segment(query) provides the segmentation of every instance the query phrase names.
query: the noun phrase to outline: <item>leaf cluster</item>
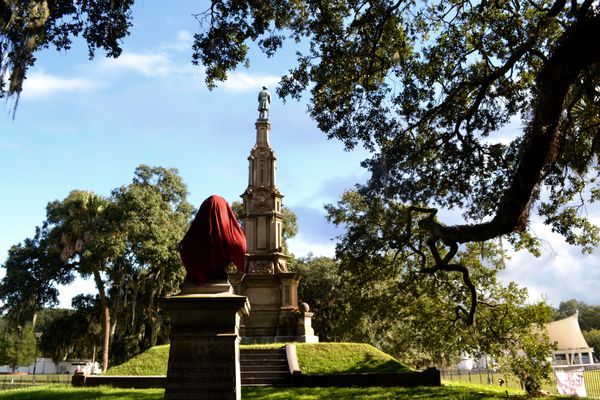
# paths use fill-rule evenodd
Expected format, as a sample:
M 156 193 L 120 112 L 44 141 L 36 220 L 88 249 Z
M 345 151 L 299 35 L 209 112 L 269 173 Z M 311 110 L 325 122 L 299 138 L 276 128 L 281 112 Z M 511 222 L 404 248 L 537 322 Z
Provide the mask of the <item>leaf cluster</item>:
M 126 36 L 131 25 L 131 10 L 134 0 L 3 0 L 0 4 L 0 98 L 19 96 L 28 68 L 36 62 L 35 54 L 41 50 L 52 46 L 59 50 L 70 50 L 73 38 L 80 35 L 87 41 L 89 57 L 93 58 L 97 49 L 105 50 L 108 57 L 118 57 L 121 53 L 120 41 Z

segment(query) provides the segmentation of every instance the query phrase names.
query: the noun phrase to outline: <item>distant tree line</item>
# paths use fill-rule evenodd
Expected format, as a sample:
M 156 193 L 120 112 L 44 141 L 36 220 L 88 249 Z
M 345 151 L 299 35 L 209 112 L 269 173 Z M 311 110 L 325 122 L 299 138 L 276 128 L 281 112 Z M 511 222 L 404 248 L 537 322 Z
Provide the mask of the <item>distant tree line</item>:
M 0 283 L 1 312 L 0 325 L 0 364 L 27 365 L 34 359 L 33 330 L 45 333 L 39 340 L 40 353 L 50 357 L 56 362 L 69 358 L 97 358 L 105 371 L 109 364 L 119 364 L 155 345 L 168 342 L 169 325 L 157 302 L 161 297 L 176 292 L 185 274 L 178 251 L 178 244 L 186 232 L 193 215 L 193 206 L 187 202 L 187 188 L 175 169 L 139 165 L 131 183 L 114 189 L 108 198 L 89 191 L 72 190 L 65 199 L 48 202 L 46 209 L 46 218 L 31 237 L 9 249 L 8 258 L 2 266 L 7 273 Z M 75 277 L 92 278 L 96 285 L 96 294 L 79 294 L 72 299 L 72 309 L 53 309 L 58 303 L 58 285 L 73 283 Z M 283 207 L 283 245 L 287 250 L 287 240 L 297 233 L 296 215 L 287 207 Z M 240 218 L 245 217 L 242 203 L 234 202 L 233 207 Z
M 6 337 L 29 325 L 52 333 L 41 336 L 40 347 L 56 361 L 75 356 L 92 356 L 97 349 L 103 369 L 107 368 L 110 360 L 115 363 L 124 361 L 143 350 L 168 340 L 168 325 L 158 305 L 159 298 L 176 290 L 184 275 L 178 252 L 178 244 L 186 231 L 193 213 L 193 207 L 187 202 L 187 189 L 176 170 L 142 165 L 136 169 L 131 183 L 114 189 L 108 198 L 88 191 L 72 190 L 65 199 L 52 201 L 46 206 L 46 218 L 31 237 L 10 248 L 7 260 L 2 266 L 7 273 L 0 283 L 1 310 L 4 316 Z M 98 292 L 94 295 L 80 295 L 73 299 L 72 310 L 55 310 L 36 326 L 37 317 L 41 310 L 58 304 L 58 285 L 72 283 L 77 276 L 94 280 Z

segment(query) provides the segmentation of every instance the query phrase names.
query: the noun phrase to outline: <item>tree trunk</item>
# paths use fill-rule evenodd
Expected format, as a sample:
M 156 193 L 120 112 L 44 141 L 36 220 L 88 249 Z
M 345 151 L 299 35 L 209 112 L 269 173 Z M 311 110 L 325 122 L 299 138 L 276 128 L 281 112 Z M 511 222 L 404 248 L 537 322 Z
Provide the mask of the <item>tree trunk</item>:
M 107 370 L 109 363 L 109 351 L 111 326 L 110 319 L 110 310 L 108 304 L 108 300 L 106 296 L 104 284 L 101 278 L 100 272 L 96 269 L 93 274 L 99 294 L 101 300 L 103 329 L 102 330 L 102 368 L 103 372 Z

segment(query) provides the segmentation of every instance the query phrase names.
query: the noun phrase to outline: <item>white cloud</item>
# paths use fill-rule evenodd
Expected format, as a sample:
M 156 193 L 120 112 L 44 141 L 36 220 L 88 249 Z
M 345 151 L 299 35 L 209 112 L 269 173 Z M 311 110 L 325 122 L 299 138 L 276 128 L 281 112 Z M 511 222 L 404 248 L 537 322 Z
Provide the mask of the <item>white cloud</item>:
M 178 43 L 183 43 L 188 45 L 192 43 L 193 37 L 193 36 L 189 31 L 185 30 L 179 30 L 177 34 Z
M 582 254 L 580 248 L 566 244 L 562 236 L 552 232 L 550 227 L 537 220 L 532 227 L 536 234 L 544 240 L 541 257 L 537 258 L 525 251 L 510 254 L 511 259 L 506 263 L 507 269 L 500 274 L 503 281 L 513 281 L 528 288 L 531 301 L 546 297 L 554 306 L 558 306 L 560 302 L 573 298 L 583 301 L 589 304 L 600 304 L 600 294 L 597 289 L 597 284 L 600 280 L 600 257 L 596 254 Z
M 166 76 L 173 68 L 173 64 L 168 55 L 164 53 L 139 53 L 127 52 L 115 59 L 105 59 L 103 66 L 110 70 L 128 70 L 143 74 L 144 75 L 149 77 L 156 76 Z
M 186 30 L 179 30 L 176 34 L 174 39 L 165 42 L 159 46 L 160 50 L 168 53 L 172 51 L 179 52 L 187 52 L 191 55 L 193 41 L 194 39 L 193 34 Z
M 24 83 L 22 95 L 25 98 L 36 98 L 49 96 L 61 92 L 68 92 L 89 91 L 97 88 L 103 84 L 99 81 L 95 81 L 84 78 L 69 78 L 53 75 L 46 74 L 42 72 L 37 72 L 28 76 Z
M 193 40 L 193 35 L 189 31 L 185 30 L 179 30 L 177 33 L 176 38 L 174 42 L 163 47 L 168 50 L 171 49 L 177 51 L 191 51 Z
M 505 145 L 509 145 L 516 138 L 523 135 L 523 131 L 525 123 L 518 117 L 513 117 L 508 124 L 501 127 L 498 131 L 491 133 L 489 137 L 482 138 L 482 142 L 487 144 L 500 143 Z
M 303 257 L 311 253 L 315 256 L 335 257 L 335 246 L 336 242 L 332 240 L 318 243 L 302 234 L 298 234 L 298 236 L 288 240 L 289 251 L 297 257 Z
M 280 77 L 271 75 L 251 75 L 244 72 L 233 72 L 228 75 L 227 80 L 218 85 L 229 91 L 240 92 L 251 91 L 255 91 L 257 87 L 265 86 L 270 87 L 274 87 L 280 79 Z

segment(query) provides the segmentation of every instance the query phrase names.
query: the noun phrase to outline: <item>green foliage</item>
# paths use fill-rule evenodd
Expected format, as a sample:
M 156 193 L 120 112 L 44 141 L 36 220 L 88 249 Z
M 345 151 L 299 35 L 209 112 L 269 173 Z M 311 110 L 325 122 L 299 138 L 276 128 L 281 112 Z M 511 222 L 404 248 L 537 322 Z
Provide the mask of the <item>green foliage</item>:
M 71 268 L 85 278 L 93 276 L 101 304 L 102 326 L 102 367 L 104 371 L 108 367 L 109 359 L 110 333 L 110 311 L 106 289 L 106 283 L 102 275 L 107 273 L 109 265 L 108 261 L 116 256 L 118 250 L 114 245 L 114 233 L 111 229 L 110 208 L 109 200 L 92 192 L 73 190 L 63 201 L 56 200 L 49 203 L 46 208 L 46 220 L 43 225 L 48 231 L 47 235 L 50 249 L 58 254 L 66 267 Z
M 543 384 L 553 382 L 551 378 L 553 373 L 551 362 L 552 351 L 556 348 L 551 344 L 547 335 L 533 332 L 522 334 L 516 341 L 519 347 L 510 347 L 503 362 L 509 367 L 513 375 L 521 381 L 526 392 L 530 394 L 540 392 Z
M 286 44 L 300 43 L 296 67 L 281 79 L 278 94 L 295 98 L 310 90 L 311 114 L 328 137 L 342 140 L 349 149 L 360 143 L 375 153 L 365 164 L 373 175 L 366 190 L 373 195 L 387 196 L 403 202 L 464 208 L 467 217 L 477 221 L 494 214 L 499 205 L 504 216 L 511 217 L 501 201 L 520 206 L 519 214 L 525 216 L 529 210 L 521 201 L 535 198 L 533 185 L 540 183 L 550 189 L 551 197 L 538 208 L 557 232 L 564 234 L 569 241 L 587 247 L 598 242 L 598 231 L 578 210 L 578 196 L 593 186 L 599 152 L 596 145 L 598 114 L 597 91 L 600 48 L 588 45 L 574 49 L 580 34 L 596 32 L 599 15 L 589 1 L 577 1 L 569 7 L 564 1 L 504 2 L 474 5 L 449 1 L 429 2 L 358 1 L 350 0 L 327 3 L 312 0 L 259 3 L 245 1 L 215 2 L 202 16 L 205 23 L 195 39 L 193 61 L 205 65 L 209 88 L 239 65 L 248 63 L 249 42 L 256 42 L 268 57 Z M 546 117 L 554 130 L 560 120 L 562 138 L 548 160 L 535 161 L 523 158 L 530 151 L 551 151 L 545 148 L 530 148 L 529 136 Z M 508 145 L 496 133 L 518 115 L 528 127 Z M 561 70 L 568 73 L 559 92 L 543 80 Z M 528 175 L 521 163 L 549 173 L 542 176 Z M 594 201 L 594 194 L 588 191 L 584 201 Z M 545 136 L 544 146 L 555 140 Z M 519 229 L 515 224 L 505 234 Z M 517 181 L 522 188 L 510 188 Z
M 13 373 L 18 366 L 28 365 L 34 361 L 36 352 L 36 341 L 33 330 L 32 325 L 27 323 L 25 326 L 18 326 L 10 327 L 4 320 L 1 328 L 0 347 L 0 364 L 11 366 Z
M 327 206 L 330 220 L 336 224 L 343 224 L 346 230 L 337 247 L 339 266 L 337 270 L 341 287 L 333 286 L 336 308 L 332 315 L 332 337 L 336 340 L 367 342 L 410 365 L 443 367 L 453 364 L 461 353 L 500 355 L 507 348 L 520 346 L 519 340 L 527 338 L 533 324 L 543 324 L 550 319 L 551 309 L 545 302 L 526 308 L 527 291 L 513 283 L 503 286 L 497 279 L 497 274 L 503 267 L 505 254 L 492 242 L 465 245 L 457 254 L 457 261 L 464 267 L 474 285 L 478 287 L 476 300 L 479 305 L 474 323 L 469 326 L 462 317 L 473 301 L 472 293 L 463 284 L 465 271 L 440 271 L 431 274 L 431 267 L 434 262 L 421 248 L 427 238 L 419 232 L 412 234 L 410 246 L 397 245 L 395 239 L 407 228 L 398 224 L 412 223 L 407 217 L 407 208 L 395 202 L 370 199 L 356 192 L 346 192 L 338 204 Z
M 38 319 L 36 330 L 43 333 L 39 343 L 40 353 L 51 358 L 56 363 L 69 358 L 92 359 L 96 348 L 100 346 L 102 334 L 99 305 L 91 295 L 86 296 L 80 295 L 74 299 L 73 304 L 75 310 L 60 309 L 54 310 L 53 315 Z M 40 315 L 47 314 L 49 310 L 45 309 Z
M 62 284 L 68 284 L 73 281 L 74 275 L 68 266 L 64 265 L 57 252 L 50 248 L 46 237 L 47 231 L 40 228 L 36 228 L 35 236 L 31 239 L 26 239 L 21 243 L 13 246 L 9 249 L 8 256 L 2 267 L 6 270 L 6 274 L 0 283 L 0 297 L 2 301 L 0 311 L 10 319 L 13 325 L 24 325 L 29 322 L 33 321 L 35 315 L 42 305 L 54 305 L 58 303 L 58 291 L 55 285 Z
M 94 56 L 96 49 L 104 49 L 109 57 L 118 57 L 121 52 L 120 41 L 126 36 L 131 25 L 131 16 L 130 9 L 134 1 L 130 0 L 112 1 L 108 0 L 92 1 L 60 0 L 53 1 L 43 0 L 29 0 L 23 1 L 5 0 L 0 9 L 0 98 L 20 94 L 28 68 L 36 62 L 35 53 L 52 45 L 58 50 L 70 50 L 72 38 L 80 35 L 87 41 L 90 59 Z
M 309 304 L 311 312 L 314 312 L 312 323 L 315 333 L 319 337 L 321 341 L 329 341 L 333 338 L 330 336 L 332 328 L 336 323 L 339 317 L 339 310 L 343 296 L 340 276 L 337 263 L 334 259 L 327 257 L 314 257 L 310 253 L 307 257 L 294 259 L 290 267 L 290 271 L 299 273 L 301 277 L 300 283 L 298 287 L 298 301 Z
M 124 350 L 119 355 L 115 353 L 114 362 L 120 363 L 143 350 L 168 340 L 164 317 L 159 308 L 158 302 L 159 298 L 177 291 L 185 273 L 180 260 L 178 245 L 188 228 L 193 208 L 187 201 L 187 188 L 175 169 L 170 169 L 141 165 L 136 170 L 132 183 L 112 191 L 113 206 L 112 227 L 118 238 L 116 243 L 120 250 L 117 256 L 112 260 L 109 276 L 111 282 L 110 293 L 112 307 L 116 319 L 115 324 L 120 327 L 115 336 L 115 345 Z
M 303 374 L 325 374 L 348 373 L 379 373 L 406 372 L 411 370 L 392 357 L 369 345 L 360 343 L 296 343 L 298 362 Z
M 594 354 L 596 358 L 600 355 L 600 329 L 594 329 L 587 331 L 583 331 L 583 334 L 585 339 L 589 346 L 593 348 L 594 350 Z
M 153 347 L 123 363 L 123 364 L 109 368 L 104 375 L 166 375 L 170 345 L 162 345 Z
M 555 313 L 554 318 L 556 320 L 566 318 L 577 313 L 578 315 L 578 321 L 582 331 L 587 331 L 595 329 L 600 329 L 600 305 L 589 305 L 584 302 L 572 299 L 566 301 L 562 301 Z
M 358 192 L 373 200 L 367 204 L 379 216 L 377 201 L 414 205 L 411 214 L 387 204 L 386 218 L 371 221 L 384 226 L 389 247 L 414 249 L 413 258 L 432 256 L 435 273 L 457 272 L 456 251 L 462 244 L 482 242 L 505 236 L 517 247 L 539 253 L 539 241 L 527 230 L 531 213 L 536 211 L 553 230 L 588 252 L 600 243 L 600 229 L 585 215 L 585 205 L 600 199 L 597 181 L 600 170 L 599 121 L 600 46 L 586 38 L 600 36 L 600 14 L 592 1 L 535 0 L 468 3 L 451 1 L 355 1 L 279 0 L 267 2 L 213 0 L 210 9 L 197 17 L 203 22 L 200 33 L 195 36 L 193 60 L 206 66 L 208 87 L 227 77 L 227 73 L 241 64 L 247 64 L 250 44 L 255 41 L 268 57 L 285 45 L 297 48 L 297 63 L 281 80 L 277 92 L 284 98 L 298 98 L 309 91 L 309 112 L 326 136 L 340 140 L 350 149 L 361 144 L 373 154 L 363 163 L 372 177 Z M 456 305 L 462 318 L 472 325 L 476 306 L 473 284 L 468 278 L 457 282 L 471 290 L 471 301 L 460 294 Z M 448 226 L 435 219 L 436 208 L 461 209 L 467 223 Z M 521 120 L 522 130 L 510 129 L 509 123 Z M 413 237 L 417 229 L 426 235 Z M 515 132 L 507 141 L 505 132 Z
M 178 252 L 178 244 L 188 228 L 193 209 L 187 201 L 187 188 L 174 169 L 140 165 L 136 170 L 131 184 L 114 189 L 109 199 L 90 192 L 74 190 L 64 199 L 50 202 L 47 207 L 47 217 L 33 239 L 12 248 L 7 261 L 3 266 L 8 271 L 0 286 L 0 298 L 5 301 L 2 310 L 18 321 L 32 320 L 34 314 L 45 306 L 56 304 L 56 285 L 70 283 L 76 274 L 85 277 L 93 277 L 98 291 L 98 298 L 78 297 L 75 301 L 76 312 L 57 316 L 49 325 L 49 329 L 56 329 L 65 335 L 57 337 L 44 337 L 43 348 L 57 360 L 72 354 L 91 354 L 97 343 L 98 334 L 102 337 L 103 361 L 104 369 L 108 364 L 109 337 L 113 337 L 113 362 L 122 362 L 143 350 L 168 340 L 165 320 L 158 306 L 158 299 L 176 290 L 184 275 Z M 67 329 L 68 325 L 74 326 L 72 332 Z M 98 332 L 99 322 L 103 328 Z

